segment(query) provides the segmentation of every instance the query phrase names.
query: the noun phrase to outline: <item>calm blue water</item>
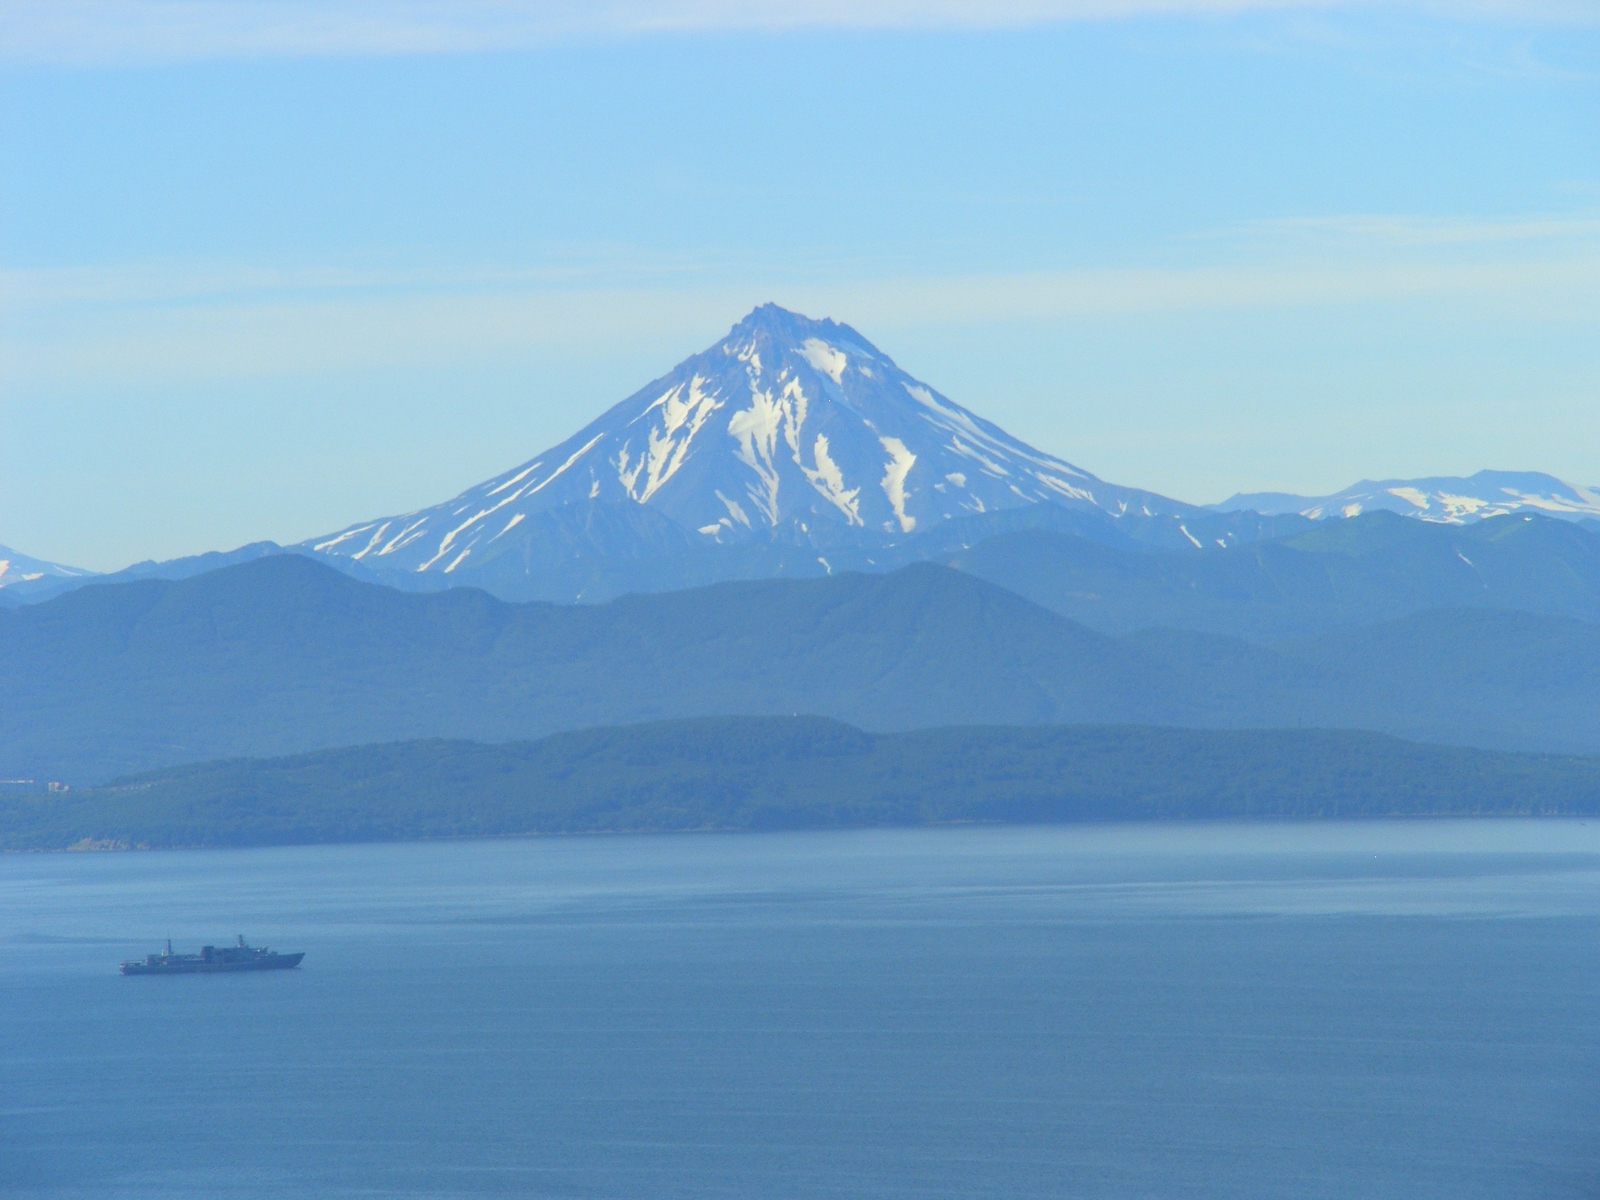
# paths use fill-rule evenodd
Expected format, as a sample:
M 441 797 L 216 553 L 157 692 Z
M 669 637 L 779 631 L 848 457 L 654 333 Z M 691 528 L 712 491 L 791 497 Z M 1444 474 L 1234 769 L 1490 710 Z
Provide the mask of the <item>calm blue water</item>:
M 1488 1198 L 1600 1197 L 1600 822 L 1483 822 L 898 831 L 830 834 L 586 838 L 244 851 L 0 857 L 0 1192 L 9 1197 L 693 1197 Z M 171 936 L 183 949 L 236 934 L 309 954 L 301 971 L 250 976 L 121 978 L 114 966 Z

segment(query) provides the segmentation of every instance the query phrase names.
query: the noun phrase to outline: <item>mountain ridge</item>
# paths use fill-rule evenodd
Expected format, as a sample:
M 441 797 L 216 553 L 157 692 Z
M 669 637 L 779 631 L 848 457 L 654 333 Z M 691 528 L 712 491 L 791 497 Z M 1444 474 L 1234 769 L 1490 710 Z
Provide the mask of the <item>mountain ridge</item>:
M 1203 553 L 1137 552 L 1049 529 L 1008 531 L 936 560 L 999 585 L 1067 617 L 1109 634 L 1167 626 L 1265 641 L 1404 617 L 1418 611 L 1461 607 L 1515 610 L 1600 623 L 1600 536 L 1576 522 L 1509 514 L 1468 524 L 1424 523 L 1381 510 L 1340 521 L 1311 523 L 1280 538 L 1264 538 Z
M 6 546 L 0 544 L 0 606 L 10 607 L 53 594 L 58 586 L 70 587 L 77 583 L 97 577 L 98 573 L 24 555 Z
M 0 776 L 63 779 L 75 785 L 185 761 L 303 752 L 321 747 L 432 737 L 508 742 L 574 728 L 686 717 L 811 713 L 882 731 L 965 724 L 1131 723 L 1213 728 L 1296 726 L 1363 728 L 1431 742 L 1557 752 L 1600 752 L 1600 731 L 1589 717 L 1600 697 L 1600 626 L 1564 618 L 1466 609 L 1418 613 L 1398 621 L 1263 646 L 1206 633 L 1154 629 L 1117 638 L 1089 629 L 981 579 L 928 562 L 881 575 L 720 583 L 679 592 L 628 596 L 602 605 L 508 604 L 472 587 L 411 594 L 362 582 L 303 556 L 278 554 L 175 582 L 147 580 L 82 588 L 42 604 L 0 612 Z
M 1362 480 L 1336 493 L 1318 497 L 1284 493 L 1239 493 L 1218 504 L 1206 506 L 1217 512 L 1252 511 L 1265 515 L 1299 514 L 1314 519 L 1349 517 L 1380 510 L 1394 512 L 1423 521 L 1461 525 L 1516 513 L 1532 512 L 1573 521 L 1600 521 L 1600 489 L 1571 484 L 1545 473 L 1526 471 L 1516 472 L 1485 469 L 1469 477 L 1442 476 L 1408 479 Z

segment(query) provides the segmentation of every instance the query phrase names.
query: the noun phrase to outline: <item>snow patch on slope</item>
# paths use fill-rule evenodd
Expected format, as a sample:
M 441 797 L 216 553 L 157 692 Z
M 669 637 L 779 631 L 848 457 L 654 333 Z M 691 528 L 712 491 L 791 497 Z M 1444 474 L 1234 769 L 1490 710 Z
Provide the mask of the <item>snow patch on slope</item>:
M 892 437 L 880 437 L 880 442 L 891 457 L 885 467 L 885 474 L 881 482 L 902 532 L 909 532 L 915 527 L 916 519 L 905 512 L 906 490 L 906 478 L 917 458 L 909 451 L 900 439 Z
M 727 509 L 731 518 L 737 521 L 747 529 L 751 528 L 751 523 L 743 508 L 734 500 L 724 495 L 719 489 L 714 493 Z
M 809 338 L 801 344 L 800 353 L 813 368 L 831 378 L 835 384 L 842 384 L 842 375 L 848 364 L 847 356 L 836 348 L 817 338 Z
M 647 502 L 681 467 L 693 441 L 712 412 L 721 406 L 714 393 L 708 394 L 702 389 L 706 381 L 697 372 L 686 387 L 681 384 L 669 390 L 647 409 L 645 414 L 661 408 L 661 424 L 648 429 L 645 455 L 627 476 L 623 484 L 632 497 L 641 503 Z M 635 491 L 634 484 L 642 465 L 647 475 L 643 490 Z M 620 452 L 619 479 L 626 468 L 627 446 Z
M 757 479 L 746 487 L 747 496 L 772 526 L 777 524 L 780 478 L 775 461 L 780 434 L 793 444 L 798 441 L 798 425 L 793 403 L 794 380 L 776 399 L 770 390 L 764 390 L 752 384 L 751 407 L 732 413 L 726 430 L 737 442 L 736 457 L 756 474 Z M 804 397 L 800 396 L 800 422 L 804 419 Z
M 814 488 L 843 513 L 849 525 L 863 525 L 858 502 L 859 488 L 845 489 L 842 471 L 829 455 L 827 435 L 817 434 L 812 451 L 816 468 L 808 468 L 795 457 L 802 470 Z

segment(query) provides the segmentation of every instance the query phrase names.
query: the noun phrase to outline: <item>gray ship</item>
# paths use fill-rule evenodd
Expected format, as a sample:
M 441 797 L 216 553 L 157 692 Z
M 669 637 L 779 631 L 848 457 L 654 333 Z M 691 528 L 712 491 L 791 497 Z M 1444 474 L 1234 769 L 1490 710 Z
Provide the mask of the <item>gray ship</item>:
M 120 966 L 122 975 L 173 974 L 252 971 L 296 968 L 304 957 L 304 952 L 281 953 L 262 947 L 249 947 L 241 934 L 235 947 L 204 946 L 199 954 L 173 954 L 170 938 L 166 943 L 164 953 L 148 955 L 145 959 L 124 961 Z

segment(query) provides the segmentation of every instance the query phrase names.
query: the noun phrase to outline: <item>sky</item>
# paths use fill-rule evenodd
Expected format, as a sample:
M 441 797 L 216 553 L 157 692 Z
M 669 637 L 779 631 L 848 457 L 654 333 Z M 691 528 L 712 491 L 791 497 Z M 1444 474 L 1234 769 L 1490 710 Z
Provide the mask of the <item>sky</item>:
M 270 538 L 285 543 L 438 502 L 564 438 L 768 301 L 851 324 L 911 373 L 1026 440 L 1104 478 L 1199 503 L 1246 491 L 1330 492 L 1361 479 L 1533 469 L 1600 486 L 1600 0 L 1297 3 L 1288 0 L 940 0 L 596 2 L 271 0 L 0 0 L 0 543 L 33 556 L 100 570 Z

